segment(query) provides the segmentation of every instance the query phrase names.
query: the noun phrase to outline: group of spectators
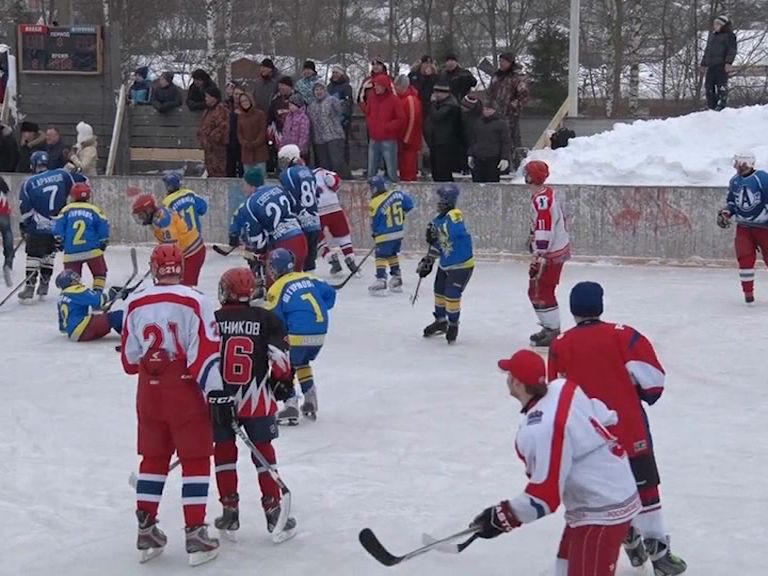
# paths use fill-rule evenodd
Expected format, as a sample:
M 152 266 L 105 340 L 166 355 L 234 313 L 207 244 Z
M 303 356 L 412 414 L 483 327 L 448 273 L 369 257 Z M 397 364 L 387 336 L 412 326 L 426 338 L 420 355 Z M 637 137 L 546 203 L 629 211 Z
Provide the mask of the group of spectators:
M 62 168 L 89 176 L 96 176 L 98 167 L 98 158 L 97 140 L 91 125 L 81 121 L 76 127 L 76 143 L 70 147 L 63 141 L 61 133 L 57 127 L 50 126 L 43 132 L 35 122 L 23 121 L 19 126 L 18 138 L 11 127 L 0 123 L 0 172 L 31 173 L 30 159 L 33 152 L 42 151 L 47 152 L 49 159 L 49 169 Z

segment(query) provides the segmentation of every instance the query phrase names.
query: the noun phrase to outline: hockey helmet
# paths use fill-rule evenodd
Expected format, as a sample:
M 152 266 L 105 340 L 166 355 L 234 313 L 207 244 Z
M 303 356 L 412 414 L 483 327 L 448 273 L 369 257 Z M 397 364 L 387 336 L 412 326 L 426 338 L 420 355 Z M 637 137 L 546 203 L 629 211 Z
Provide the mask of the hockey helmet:
M 294 144 L 289 144 L 281 147 L 278 152 L 278 162 L 281 169 L 284 169 L 294 164 L 298 164 L 301 159 L 301 153 L 299 147 Z
M 221 304 L 248 303 L 253 300 L 257 291 L 257 284 L 254 275 L 250 269 L 243 267 L 228 269 L 221 277 L 219 282 L 218 293 L 219 300 Z
M 163 176 L 163 182 L 165 186 L 168 193 L 171 193 L 177 191 L 181 188 L 181 184 L 182 178 L 178 173 L 172 172 Z
M 544 161 L 538 160 L 533 160 L 524 165 L 523 173 L 526 184 L 543 185 L 549 176 L 549 167 Z
M 341 183 L 341 179 L 338 174 L 332 171 L 328 170 L 324 170 L 322 178 L 324 183 L 327 188 L 334 192 L 338 191 Z
M 735 154 L 733 158 L 733 167 L 740 173 L 748 173 L 755 169 L 756 159 L 754 154 L 750 152 L 741 152 Z
M 375 196 L 386 192 L 389 187 L 390 183 L 388 179 L 381 175 L 376 175 L 368 179 L 368 184 L 370 188 L 372 195 Z
M 140 194 L 134 201 L 132 207 L 132 214 L 136 222 L 141 225 L 148 225 L 152 223 L 152 220 L 158 208 L 157 202 L 153 196 L 149 194 Z
M 456 206 L 460 192 L 458 187 L 454 184 L 446 184 L 441 186 L 436 190 L 436 194 L 438 197 L 438 210 L 441 212 L 446 212 L 456 207 Z
M 276 279 L 293 271 L 295 266 L 295 256 L 290 250 L 283 248 L 277 248 L 269 253 L 268 260 L 268 264 L 271 271 L 271 275 Z
M 150 264 L 151 272 L 156 284 L 178 284 L 181 280 L 183 273 L 183 255 L 179 247 L 175 244 L 166 243 L 157 245 L 152 252 L 150 259 Z
M 34 151 L 30 157 L 30 167 L 32 171 L 36 173 L 38 172 L 47 170 L 49 163 L 49 156 L 47 152 L 43 151 Z M 42 168 L 42 170 L 38 170 L 38 168 Z
M 56 287 L 63 290 L 74 285 L 81 284 L 81 277 L 76 271 L 72 270 L 64 270 L 56 277 L 55 282 Z
M 85 182 L 78 182 L 73 185 L 70 191 L 70 198 L 75 202 L 87 202 L 90 200 L 92 191 L 90 185 Z

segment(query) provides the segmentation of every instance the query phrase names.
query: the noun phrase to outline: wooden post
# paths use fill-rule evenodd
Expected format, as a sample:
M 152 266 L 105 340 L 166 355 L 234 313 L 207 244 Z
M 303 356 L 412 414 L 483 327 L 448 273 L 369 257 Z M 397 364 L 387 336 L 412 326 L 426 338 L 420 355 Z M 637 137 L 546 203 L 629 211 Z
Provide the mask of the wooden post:
M 119 147 L 120 138 L 125 110 L 127 95 L 126 85 L 122 84 L 120 90 L 116 110 L 111 140 L 105 174 L 107 176 L 112 176 L 114 171 L 115 164 Z
M 568 101 L 569 117 L 578 117 L 578 97 L 579 75 L 579 58 L 580 18 L 580 0 L 571 0 L 570 9 L 569 57 L 569 66 Z

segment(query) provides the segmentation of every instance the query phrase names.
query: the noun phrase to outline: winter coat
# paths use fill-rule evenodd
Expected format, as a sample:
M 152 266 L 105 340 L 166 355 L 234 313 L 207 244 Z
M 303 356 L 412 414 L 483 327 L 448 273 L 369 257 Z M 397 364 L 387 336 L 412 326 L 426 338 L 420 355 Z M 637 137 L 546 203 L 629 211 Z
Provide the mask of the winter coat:
M 423 118 L 422 107 L 418 92 L 413 86 L 409 86 L 405 93 L 398 95 L 405 114 L 405 126 L 401 136 L 399 142 L 403 147 L 412 150 L 421 150 L 423 137 L 422 138 Z
M 380 95 L 375 93 L 372 88 L 365 101 L 361 102 L 361 107 L 365 115 L 370 139 L 376 141 L 399 140 L 405 127 L 406 117 L 400 99 L 390 88 L 392 84 L 388 76 L 378 75 L 373 78 L 373 83 L 388 88 L 386 92 Z
M 521 110 L 528 101 L 529 95 L 527 83 L 524 75 L 520 73 L 517 69 L 513 68 L 505 72 L 498 70 L 492 79 L 488 94 L 494 105 L 495 110 L 508 119 L 519 117 Z
M 0 172 L 15 172 L 19 163 L 19 146 L 14 136 L 13 131 L 8 125 L 2 125 L 0 132 Z
M 49 169 L 54 169 L 63 168 L 67 162 L 67 158 L 65 154 L 67 146 L 60 139 L 58 143 L 51 145 L 46 145 L 46 151 L 49 157 L 49 161 L 48 165 Z
M 442 101 L 436 101 L 432 103 L 432 120 L 430 137 L 428 141 L 429 146 L 453 146 L 460 148 L 462 144 L 462 123 L 460 107 L 458 101 L 451 95 Z
M 460 103 L 462 118 L 462 129 L 465 143 L 470 144 L 473 140 L 474 129 L 476 122 L 482 115 L 482 103 L 478 100 L 469 96 L 465 96 Z
M 367 100 L 372 93 L 373 95 L 373 84 L 375 79 L 378 78 L 386 79 L 391 90 L 394 92 L 394 85 L 391 79 L 386 72 L 375 74 L 373 74 L 365 78 L 358 91 L 357 100 L 362 109 L 363 105 Z
M 283 132 L 284 123 L 287 115 L 283 114 L 279 114 L 279 111 L 284 110 L 288 110 L 288 101 L 291 96 L 284 96 L 278 93 L 272 98 L 268 113 L 268 124 L 275 124 L 275 127 L 278 132 Z
M 202 116 L 200 128 L 197 133 L 198 141 L 205 154 L 205 164 L 208 176 L 221 177 L 226 176 L 226 156 L 229 133 L 229 111 L 223 103 L 219 102 L 213 108 L 206 108 Z
M 315 74 L 306 78 L 303 77 L 295 82 L 295 89 L 302 97 L 307 106 L 315 100 L 313 90 L 314 86 L 320 81 L 318 74 Z
M 353 93 L 349 78 L 344 74 L 339 81 L 335 82 L 331 79 L 327 87 L 328 94 L 338 99 L 341 104 L 342 110 L 342 125 L 345 129 L 350 125 L 352 116 Z
M 205 90 L 209 87 L 215 85 L 211 82 L 210 84 L 206 84 L 201 87 L 196 86 L 194 83 L 190 85 L 187 93 L 186 104 L 190 111 L 204 111 L 207 107 L 205 101 Z
M 237 116 L 237 137 L 239 141 L 241 149 L 241 161 L 244 166 L 250 166 L 259 163 L 263 163 L 267 162 L 269 158 L 266 133 L 267 129 L 266 113 L 252 106 L 248 111 L 241 110 Z
M 438 84 L 448 85 L 452 94 L 460 101 L 477 85 L 477 80 L 468 69 L 458 67 L 452 71 L 444 70 L 439 77 Z
M 266 78 L 259 76 L 255 79 L 255 85 L 253 93 L 253 98 L 255 106 L 266 113 L 269 112 L 271 102 L 277 91 L 278 81 L 281 75 L 275 69 L 270 76 Z
M 324 144 L 336 140 L 341 140 L 345 139 L 345 134 L 342 122 L 343 111 L 340 101 L 332 96 L 327 95 L 321 100 L 316 100 L 311 103 L 308 108 L 308 113 L 311 123 L 312 135 L 312 139 L 315 144 Z
M 65 166 L 68 170 L 80 173 L 90 178 L 97 175 L 98 159 L 98 153 L 96 137 L 93 137 L 77 143 L 73 148 L 69 158 L 69 163 Z
M 20 144 L 19 149 L 18 164 L 15 172 L 26 173 L 31 173 L 32 170 L 30 164 L 31 155 L 37 151 L 46 151 L 45 134 L 38 131 L 38 134 L 30 141 L 26 144 Z
M 294 144 L 298 146 L 301 151 L 305 155 L 309 153 L 310 139 L 310 119 L 304 108 L 300 108 L 293 112 L 289 112 L 285 117 L 280 141 L 280 145 Z
M 469 156 L 477 158 L 502 159 L 511 160 L 511 139 L 508 121 L 497 112 L 492 116 L 488 118 L 481 116 L 475 120 L 469 147 Z
M 180 108 L 183 103 L 181 90 L 175 84 L 170 84 L 165 87 L 157 87 L 153 90 L 150 104 L 160 112 L 168 112 Z
M 422 107 L 425 112 L 429 110 L 431 105 L 431 95 L 439 77 L 438 74 L 433 74 L 425 75 L 421 73 L 420 65 L 416 65 L 411 70 L 408 76 L 410 83 L 417 91 L 422 103 Z
M 731 29 L 730 25 L 726 25 L 718 32 L 712 32 L 709 34 L 706 46 L 701 62 L 701 66 L 707 67 L 714 66 L 721 66 L 727 64 L 732 65 L 737 54 L 737 37 Z
M 135 104 L 141 105 L 150 103 L 150 101 L 152 90 L 152 83 L 145 79 L 133 82 L 129 89 L 129 100 Z

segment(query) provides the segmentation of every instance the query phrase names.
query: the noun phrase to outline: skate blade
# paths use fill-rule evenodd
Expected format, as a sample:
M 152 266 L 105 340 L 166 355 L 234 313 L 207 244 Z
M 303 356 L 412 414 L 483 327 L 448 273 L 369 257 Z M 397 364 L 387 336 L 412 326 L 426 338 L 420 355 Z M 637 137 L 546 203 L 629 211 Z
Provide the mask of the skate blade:
M 277 422 L 279 426 L 298 426 L 299 422 L 299 418 L 285 418 L 283 419 L 278 419 Z
M 188 554 L 188 559 L 189 565 L 193 567 L 202 565 L 215 559 L 218 555 L 218 548 L 208 551 L 201 551 Z
M 314 422 L 315 421 L 317 420 L 317 416 L 316 412 L 304 412 L 303 415 L 306 418 Z
M 223 529 L 218 529 L 221 536 L 226 540 L 233 543 L 238 543 L 238 536 L 236 531 Z
M 397 294 L 399 294 L 403 292 L 403 288 L 401 287 L 398 287 L 394 288 L 389 288 L 390 292 Z
M 388 293 L 386 289 L 383 289 L 379 290 L 369 290 L 369 294 L 372 296 L 377 297 L 385 297 L 389 294 Z
M 296 528 L 291 528 L 293 529 L 278 531 L 274 531 L 271 536 L 274 544 L 279 544 L 287 541 L 295 537 L 296 533 Z
M 164 552 L 164 546 L 159 548 L 150 548 L 146 550 L 141 550 L 139 562 L 142 564 L 146 563 L 159 556 Z

